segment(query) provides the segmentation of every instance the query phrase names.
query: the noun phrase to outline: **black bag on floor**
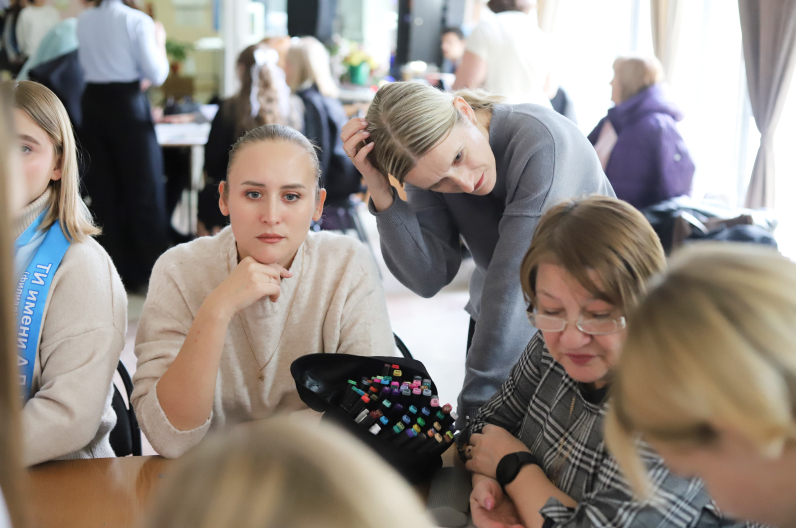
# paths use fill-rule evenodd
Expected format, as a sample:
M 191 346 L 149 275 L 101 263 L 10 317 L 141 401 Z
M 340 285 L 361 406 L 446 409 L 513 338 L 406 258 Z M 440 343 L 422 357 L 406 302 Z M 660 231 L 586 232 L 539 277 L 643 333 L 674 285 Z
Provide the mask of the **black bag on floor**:
M 295 381 L 299 397 L 312 409 L 323 414 L 323 420 L 330 420 L 348 431 L 374 450 L 405 477 L 410 483 L 417 483 L 429 479 L 434 470 L 442 466 L 441 452 L 419 453 L 410 450 L 403 446 L 397 446 L 371 434 L 367 428 L 361 427 L 339 404 L 344 392 L 348 387 L 348 379 L 359 380 L 364 376 L 369 377 L 381 372 L 385 363 L 400 365 L 404 377 L 420 376 L 424 379 L 430 379 L 428 372 L 422 363 L 416 360 L 397 357 L 370 357 L 341 354 L 311 354 L 295 360 L 291 366 L 291 373 Z M 432 392 L 436 394 L 436 387 L 431 379 Z

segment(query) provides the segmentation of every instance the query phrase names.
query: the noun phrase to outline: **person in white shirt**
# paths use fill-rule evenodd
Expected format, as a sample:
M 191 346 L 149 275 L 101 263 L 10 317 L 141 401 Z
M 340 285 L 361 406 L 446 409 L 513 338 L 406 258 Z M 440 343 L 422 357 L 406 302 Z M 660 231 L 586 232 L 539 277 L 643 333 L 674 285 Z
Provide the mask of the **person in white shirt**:
M 544 89 L 550 70 L 551 45 L 547 36 L 539 29 L 536 17 L 536 0 L 489 0 L 488 7 L 497 15 L 479 23 L 467 39 L 466 50 L 460 66 L 456 69 L 456 79 L 453 90 L 481 87 L 492 93 L 505 97 L 508 104 L 535 103 L 550 107 L 550 98 Z
M 61 19 L 59 11 L 53 6 L 49 5 L 45 5 L 45 0 L 34 0 L 34 2 L 26 7 L 20 12 L 16 27 L 19 50 L 25 55 L 29 57 L 34 55 L 45 35 L 54 27 L 59 23 Z
M 119 273 L 128 290 L 138 290 L 145 286 L 156 260 L 168 247 L 163 161 L 147 97 L 142 90 L 142 85 L 161 85 L 169 74 L 169 65 L 165 49 L 166 35 L 162 25 L 134 7 L 133 0 L 98 0 L 95 5 L 79 15 L 77 32 L 79 60 L 85 75 L 86 87 L 82 100 L 83 126 L 81 141 L 88 154 L 88 167 L 85 182 L 91 209 L 103 231 L 98 240 L 105 248 L 118 268 Z

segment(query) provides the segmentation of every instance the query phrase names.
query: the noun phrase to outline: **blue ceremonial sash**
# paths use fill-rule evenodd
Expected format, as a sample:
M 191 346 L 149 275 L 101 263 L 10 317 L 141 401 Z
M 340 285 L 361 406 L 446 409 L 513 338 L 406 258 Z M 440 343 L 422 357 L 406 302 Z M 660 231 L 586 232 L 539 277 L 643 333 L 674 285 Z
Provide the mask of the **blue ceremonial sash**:
M 17 317 L 17 332 L 18 364 L 20 371 L 20 387 L 22 391 L 23 402 L 27 402 L 31 394 L 31 388 L 39 335 L 41 330 L 44 309 L 52 280 L 60 263 L 70 244 L 60 226 L 60 222 L 56 221 L 49 229 L 41 245 L 19 280 L 15 294 L 14 305 Z M 46 212 L 46 210 L 14 241 L 16 250 L 28 243 L 34 235 Z

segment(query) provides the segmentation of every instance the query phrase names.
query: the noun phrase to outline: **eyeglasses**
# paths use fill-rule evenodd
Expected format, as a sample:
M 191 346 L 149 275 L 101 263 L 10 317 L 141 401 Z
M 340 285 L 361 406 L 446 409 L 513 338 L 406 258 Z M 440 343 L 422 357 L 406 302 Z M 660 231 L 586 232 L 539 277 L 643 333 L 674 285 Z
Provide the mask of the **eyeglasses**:
M 626 318 L 623 316 L 615 319 L 609 319 L 599 318 L 587 319 L 579 318 L 575 325 L 581 332 L 591 335 L 606 335 L 615 333 L 620 331 L 626 327 Z M 569 321 L 561 318 L 540 314 L 533 312 L 527 312 L 527 316 L 530 324 L 540 330 L 547 332 L 559 332 L 564 330 Z

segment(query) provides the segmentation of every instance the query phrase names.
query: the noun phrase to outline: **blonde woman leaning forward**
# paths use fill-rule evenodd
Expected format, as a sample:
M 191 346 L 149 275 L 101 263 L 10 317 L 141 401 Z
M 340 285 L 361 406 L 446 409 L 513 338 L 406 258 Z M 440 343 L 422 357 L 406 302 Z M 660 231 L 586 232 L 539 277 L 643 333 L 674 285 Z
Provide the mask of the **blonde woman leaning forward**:
M 127 298 L 119 276 L 108 254 L 92 237 L 99 232 L 80 197 L 76 146 L 70 121 L 62 103 L 47 87 L 31 81 L 22 81 L 17 84 L 4 84 L 3 89 L 11 92 L 18 147 L 20 151 L 21 171 L 13 176 L 24 183 L 26 206 L 13 224 L 16 275 L 17 341 L 19 361 L 19 384 L 25 404 L 22 412 L 24 463 L 30 465 L 57 458 L 94 458 L 115 456 L 108 439 L 117 419 L 110 403 L 113 395 L 112 380 L 123 348 L 126 329 Z
M 478 528 L 493 526 L 495 522 L 520 523 L 527 527 L 676 527 L 687 528 L 726 525 L 716 514 L 700 481 L 683 479 L 669 472 L 658 455 L 646 449 L 645 460 L 654 473 L 656 489 L 663 502 L 636 501 L 614 458 L 605 449 L 602 425 L 606 409 L 606 395 L 612 381 L 625 337 L 625 317 L 644 290 L 646 281 L 665 267 L 664 253 L 655 232 L 642 215 L 629 204 L 612 198 L 594 197 L 558 205 L 543 216 L 522 265 L 521 282 L 529 303 L 528 318 L 540 331 L 534 336 L 503 386 L 482 408 L 474 423 L 461 435 L 468 468 L 474 473 L 471 509 Z
M 335 427 L 294 418 L 279 417 L 241 426 L 227 434 L 211 437 L 182 460 L 149 516 L 145 528 L 348 528 L 397 528 L 405 526 L 428 528 L 434 526 L 425 516 L 418 498 L 397 473 L 357 440 Z
M 649 479 L 641 466 L 633 439 L 639 433 L 663 455 L 668 466 L 682 475 L 701 477 L 720 507 L 737 516 L 782 527 L 796 527 L 796 287 L 796 264 L 772 250 L 735 244 L 702 244 L 684 250 L 673 258 L 667 274 L 655 284 L 631 318 L 626 346 L 613 388 L 612 408 L 606 420 L 607 443 L 642 492 Z
M 300 400 L 289 370 L 292 360 L 310 353 L 343 353 L 361 355 L 391 355 L 394 348 L 383 292 L 374 260 L 365 246 L 352 238 L 328 233 L 309 233 L 311 221 L 320 217 L 326 192 L 320 187 L 318 159 L 312 144 L 299 132 L 281 125 L 266 125 L 247 132 L 232 148 L 227 180 L 219 185 L 221 211 L 230 217 L 231 225 L 214 237 L 203 237 L 171 249 L 157 261 L 136 337 L 137 370 L 132 398 L 140 425 L 155 449 L 164 456 L 175 458 L 200 441 L 210 429 L 307 408 Z
M 570 197 L 592 194 L 614 195 L 592 147 L 573 123 L 550 109 L 534 105 L 503 105 L 499 98 L 480 92 L 445 93 L 420 83 L 392 83 L 379 89 L 365 119 L 351 119 L 342 130 L 346 151 L 364 177 L 371 196 L 370 211 L 376 215 L 383 254 L 388 267 L 403 284 L 424 297 L 431 297 L 454 278 L 461 263 L 461 236 L 477 264 L 470 282 L 470 301 L 466 308 L 471 317 L 464 386 L 458 400 L 460 418 L 474 417 L 479 407 L 498 389 L 534 332 L 525 318 L 525 305 L 517 277 L 524 251 L 528 246 L 542 212 Z M 398 198 L 386 175 L 406 183 L 408 203 Z

